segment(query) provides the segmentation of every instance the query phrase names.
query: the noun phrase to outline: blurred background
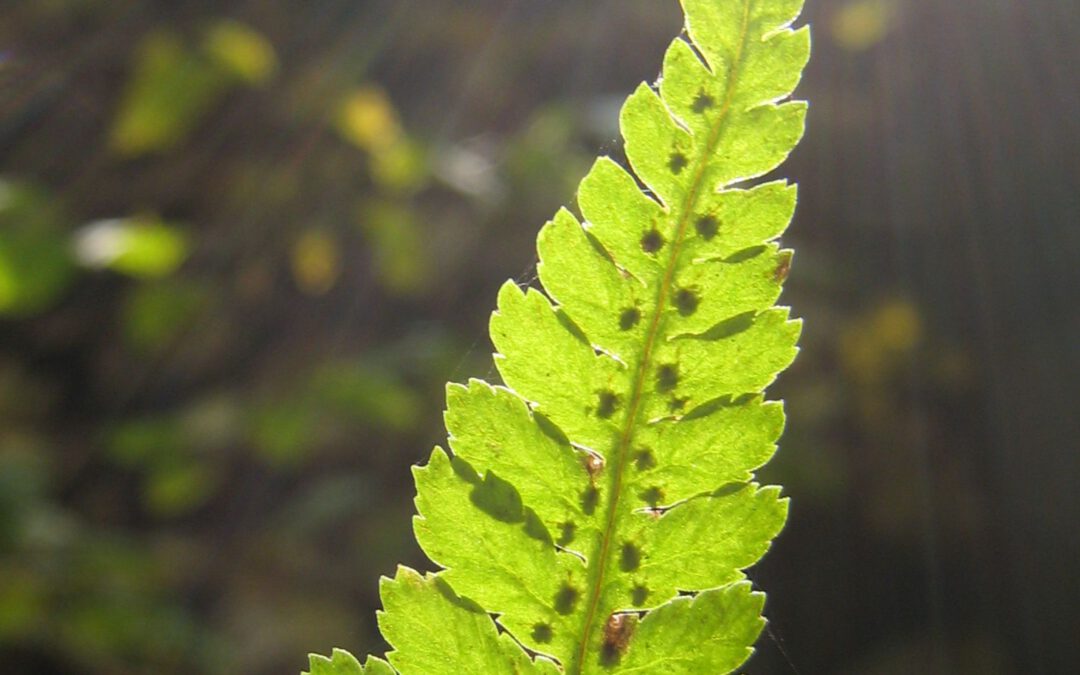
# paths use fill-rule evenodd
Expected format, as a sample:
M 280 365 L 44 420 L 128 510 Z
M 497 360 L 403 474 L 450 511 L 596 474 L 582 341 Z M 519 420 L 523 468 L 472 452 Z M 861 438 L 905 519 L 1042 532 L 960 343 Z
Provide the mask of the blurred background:
M 412 465 L 441 440 L 444 382 L 494 376 L 485 325 L 503 279 L 533 282 L 534 234 L 573 191 L 596 154 L 619 156 L 617 107 L 639 81 L 655 79 L 664 48 L 682 23 L 675 0 L 0 0 L 0 672 L 13 675 L 298 673 L 309 651 L 383 651 L 375 619 L 378 578 L 400 563 L 430 568 L 411 539 Z M 784 242 L 798 250 L 784 299 L 806 322 L 800 359 L 769 392 L 788 401 L 789 423 L 778 457 L 762 474 L 794 499 L 789 526 L 750 577 L 769 594 L 769 626 L 746 673 L 1069 673 L 1080 663 L 1080 435 L 1077 418 L 1080 367 L 1080 4 L 1069 0 L 809 0 L 815 54 L 798 94 L 812 102 L 807 137 L 779 173 L 801 183 L 799 214 Z

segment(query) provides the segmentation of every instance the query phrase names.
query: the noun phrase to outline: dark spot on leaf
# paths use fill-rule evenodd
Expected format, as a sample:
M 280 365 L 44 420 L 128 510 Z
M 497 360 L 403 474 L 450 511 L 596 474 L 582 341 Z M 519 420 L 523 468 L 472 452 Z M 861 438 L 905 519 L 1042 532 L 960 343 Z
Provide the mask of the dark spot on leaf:
M 580 596 L 580 592 L 568 583 L 564 583 L 562 587 L 557 592 L 554 599 L 554 607 L 557 612 L 562 615 L 567 615 L 572 612 Z
M 718 232 L 720 223 L 716 217 L 711 215 L 707 215 L 698 218 L 695 224 L 696 230 L 701 237 L 707 241 L 713 239 Z
M 560 525 L 561 534 L 557 542 L 559 546 L 567 546 L 573 541 L 576 533 L 576 524 L 572 521 L 567 521 Z
M 620 569 L 625 572 L 630 572 L 639 568 L 641 561 L 641 550 L 633 543 L 628 542 L 623 544 L 620 557 Z
M 698 295 L 694 291 L 687 289 L 681 289 L 676 292 L 674 300 L 675 305 L 679 313 L 684 317 L 694 314 L 700 302 Z
M 639 471 L 645 471 L 654 468 L 657 464 L 655 457 L 650 449 L 642 449 L 635 452 L 634 459 L 636 467 Z
M 601 666 L 612 667 L 618 664 L 629 645 L 637 620 L 637 616 L 632 614 L 621 614 L 613 613 L 608 619 L 604 627 L 602 651 L 600 657 Z
M 641 312 L 636 308 L 630 308 L 622 311 L 619 322 L 620 328 L 621 330 L 625 331 L 629 330 L 638 324 L 641 318 Z
M 715 106 L 715 99 L 703 91 L 700 91 L 693 103 L 692 108 L 695 113 L 700 114 Z
M 672 172 L 677 175 L 688 165 L 688 160 L 684 154 L 676 152 L 671 154 L 668 165 Z
M 657 390 L 661 392 L 668 392 L 674 389 L 678 383 L 678 376 L 677 367 L 672 364 L 664 364 L 659 367 L 657 371 Z
M 596 411 L 597 415 L 603 419 L 608 419 L 615 413 L 619 406 L 620 401 L 618 395 L 608 390 L 599 392 L 598 405 Z
M 480 509 L 497 520 L 508 523 L 515 523 L 522 522 L 525 518 L 521 496 L 513 485 L 488 471 L 481 483 L 475 486 L 470 494 L 471 501 Z
M 632 589 L 631 598 L 633 605 L 639 607 L 645 604 L 649 594 L 648 588 L 641 584 L 638 584 Z
M 548 624 L 544 623 L 538 623 L 534 625 L 531 635 L 534 641 L 541 644 L 546 644 L 552 641 L 553 635 L 552 627 Z
M 591 486 L 583 492 L 581 501 L 582 507 L 582 511 L 587 515 L 592 515 L 595 511 L 600 499 L 600 492 L 595 486 Z
M 663 491 L 658 487 L 654 486 L 642 492 L 640 496 L 646 503 L 653 507 L 657 506 L 663 498 Z
M 682 397 L 684 398 L 673 397 L 669 402 L 668 409 L 669 407 L 669 411 L 673 413 L 678 412 L 684 409 L 689 400 L 688 398 Z
M 602 647 L 600 658 L 600 664 L 606 668 L 613 668 L 618 665 L 621 660 L 622 654 L 614 645 L 607 642 L 605 642 Z
M 653 254 L 657 252 L 663 247 L 665 240 L 663 236 L 658 230 L 652 229 L 644 234 L 640 242 L 641 247 L 643 251 L 649 254 Z

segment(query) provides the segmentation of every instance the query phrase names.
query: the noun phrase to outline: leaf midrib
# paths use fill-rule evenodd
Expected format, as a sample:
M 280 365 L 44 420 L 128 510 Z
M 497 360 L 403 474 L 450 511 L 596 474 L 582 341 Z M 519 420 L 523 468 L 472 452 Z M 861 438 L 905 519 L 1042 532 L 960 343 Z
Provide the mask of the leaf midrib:
M 722 106 L 706 142 L 704 151 L 699 155 L 690 189 L 684 202 L 659 291 L 655 310 L 650 320 L 644 347 L 632 388 L 625 426 L 616 449 L 612 470 L 612 486 L 599 553 L 594 560 L 590 560 L 590 577 L 595 577 L 588 587 L 589 601 L 585 622 L 577 653 L 567 672 L 578 675 L 582 672 L 592 633 L 596 629 L 597 611 L 603 591 L 617 520 L 627 454 L 637 428 L 641 404 L 644 397 L 644 385 L 652 360 L 652 353 L 656 344 L 690 218 L 702 190 L 706 172 L 727 120 L 733 101 L 748 35 L 750 11 L 753 0 L 743 0 L 743 14 L 736 54 L 731 63 Z

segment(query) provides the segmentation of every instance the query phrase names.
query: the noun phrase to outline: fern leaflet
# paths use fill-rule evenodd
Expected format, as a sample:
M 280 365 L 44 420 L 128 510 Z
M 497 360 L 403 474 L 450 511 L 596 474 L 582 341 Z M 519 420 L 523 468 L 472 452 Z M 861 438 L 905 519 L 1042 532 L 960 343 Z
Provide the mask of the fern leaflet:
M 394 650 L 364 666 L 344 652 L 312 658 L 311 675 L 371 673 L 695 673 L 732 671 L 747 659 L 762 628 L 763 594 L 752 592 L 742 571 L 760 559 L 785 522 L 788 504 L 777 487 L 759 487 L 751 473 L 770 459 L 784 424 L 783 408 L 760 393 L 794 359 L 801 325 L 775 306 L 792 257 L 776 243 L 793 215 L 797 191 L 782 180 L 746 189 L 732 186 L 769 172 L 783 161 L 803 133 L 806 103 L 787 101 L 809 56 L 809 30 L 791 28 L 803 0 L 683 0 L 687 32 L 668 47 L 658 87 L 642 84 L 623 105 L 620 122 L 632 173 L 608 158 L 599 158 L 581 184 L 577 200 L 583 221 L 564 208 L 540 231 L 538 274 L 545 292 L 504 284 L 490 325 L 503 387 L 477 381 L 448 387 L 446 422 L 452 454 L 436 447 L 427 466 L 414 468 L 417 487 L 415 533 L 424 552 L 444 570 L 424 576 L 406 568 L 381 583 L 380 629 Z

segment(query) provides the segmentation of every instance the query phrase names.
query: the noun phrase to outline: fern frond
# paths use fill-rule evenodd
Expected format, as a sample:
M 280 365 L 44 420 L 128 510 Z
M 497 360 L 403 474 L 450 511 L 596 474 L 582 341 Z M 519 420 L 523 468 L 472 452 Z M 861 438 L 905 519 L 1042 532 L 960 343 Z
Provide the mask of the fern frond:
M 415 468 L 418 543 L 442 571 L 425 577 L 405 568 L 383 582 L 380 627 L 393 648 L 387 660 L 400 673 L 694 673 L 731 671 L 746 660 L 762 627 L 763 595 L 752 592 L 743 571 L 762 557 L 785 522 L 788 504 L 778 489 L 752 483 L 753 471 L 770 459 L 785 422 L 781 404 L 765 401 L 762 392 L 794 358 L 801 326 L 776 304 L 792 255 L 775 243 L 795 211 L 796 189 L 781 180 L 743 189 L 732 186 L 767 173 L 784 160 L 803 133 L 806 104 L 787 101 L 809 56 L 809 32 L 791 29 L 802 0 L 683 0 L 687 32 L 668 48 L 658 87 L 641 85 L 622 107 L 621 126 L 631 171 L 601 157 L 582 182 L 577 196 L 582 220 L 564 208 L 540 231 L 538 273 L 545 292 L 504 284 L 490 326 L 503 387 L 476 380 L 448 387 L 446 422 L 451 453 L 437 447 L 426 466 Z M 373 661 L 361 672 L 390 672 L 382 661 Z

